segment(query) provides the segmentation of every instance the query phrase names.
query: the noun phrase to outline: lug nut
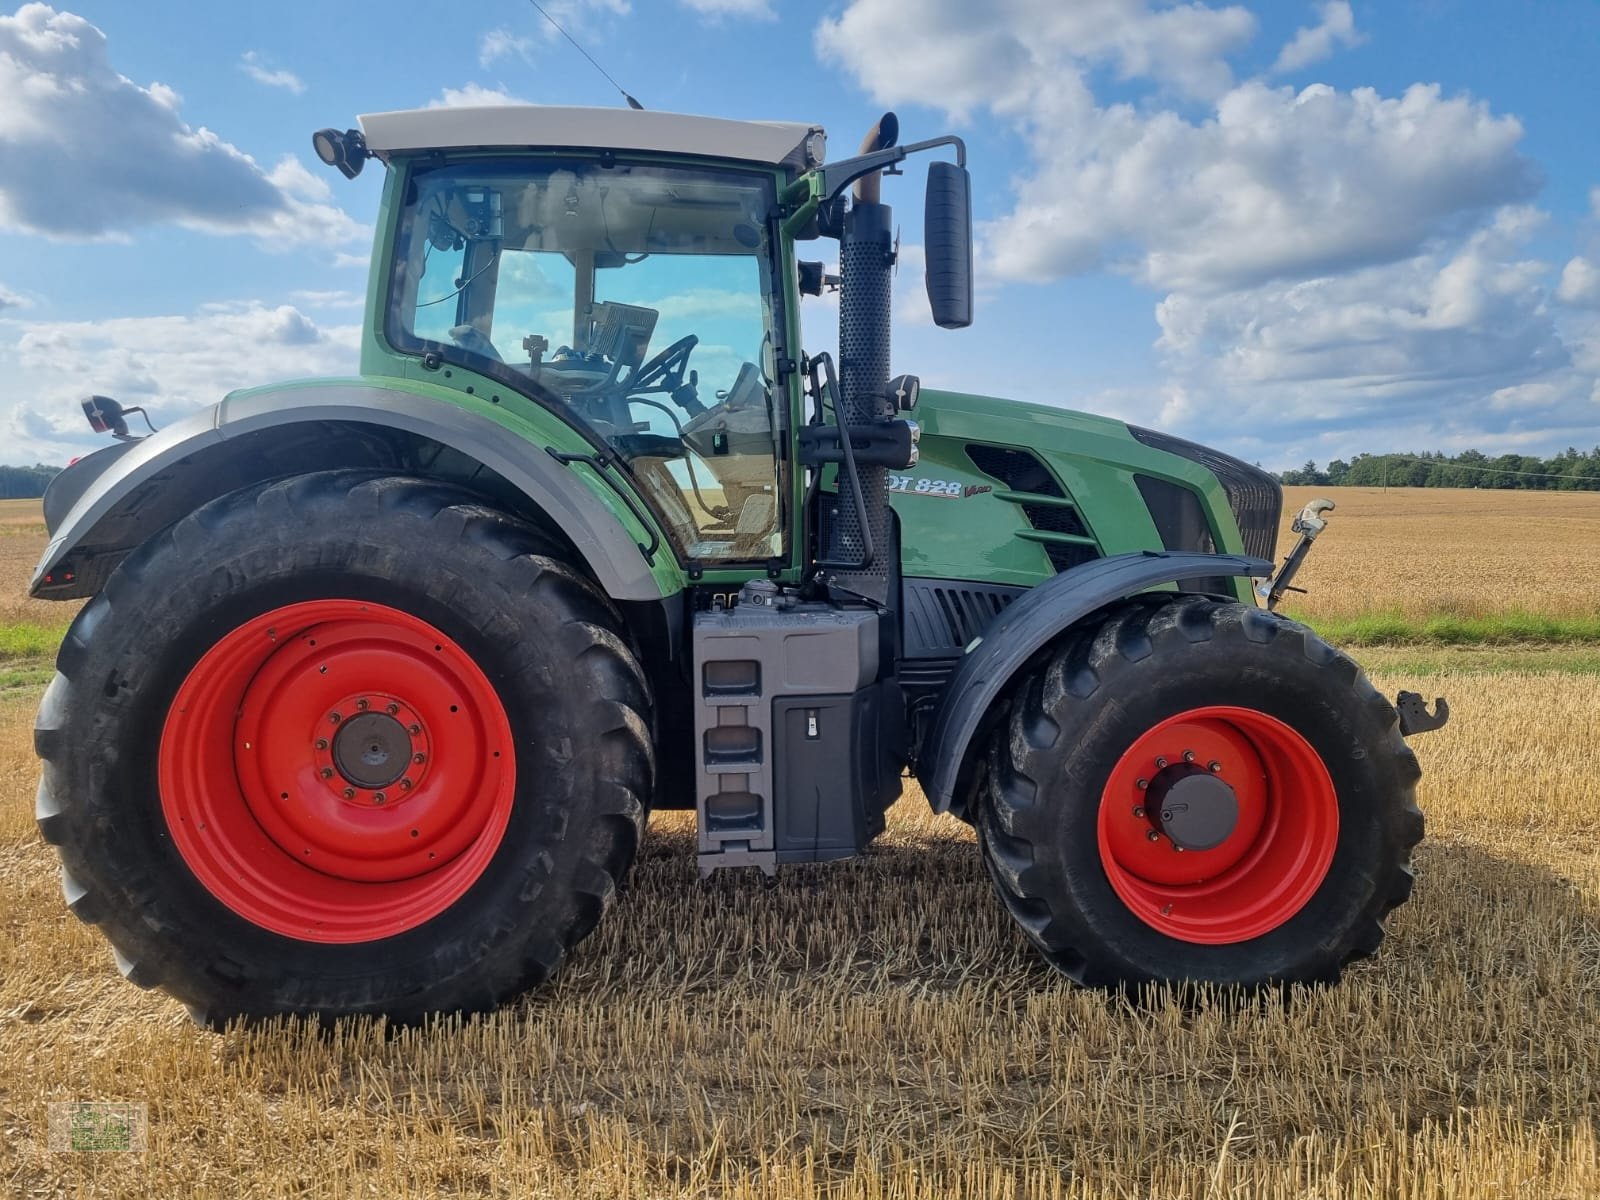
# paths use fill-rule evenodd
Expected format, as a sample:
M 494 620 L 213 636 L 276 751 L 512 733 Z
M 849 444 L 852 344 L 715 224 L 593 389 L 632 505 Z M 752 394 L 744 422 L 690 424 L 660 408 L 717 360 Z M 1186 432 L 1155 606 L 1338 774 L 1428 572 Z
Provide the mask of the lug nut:
M 1140 790 L 1146 790 L 1149 785 L 1148 779 L 1141 778 L 1137 780 L 1136 786 Z
M 1146 814 L 1144 808 L 1140 806 L 1133 807 L 1132 813 L 1134 817 L 1140 819 L 1144 818 Z
M 361 710 L 366 710 L 369 706 L 369 702 L 364 698 L 357 701 L 357 707 Z
M 338 724 L 342 718 L 340 713 L 336 711 L 332 711 L 329 716 L 330 722 L 334 724 Z
M 325 767 L 321 769 L 320 774 L 323 779 L 331 779 L 335 773 L 331 767 Z
M 419 735 L 422 731 L 422 727 L 418 723 L 414 723 L 409 726 L 409 732 L 413 735 Z
M 399 710 L 399 705 L 392 702 L 386 706 L 386 711 L 390 716 L 397 714 Z
M 1195 753 L 1191 750 L 1185 750 L 1183 753 L 1183 760 L 1187 763 L 1191 763 L 1195 761 Z
M 1159 840 L 1160 835 L 1157 831 L 1152 829 L 1146 835 L 1148 841 L 1154 842 Z
M 414 785 L 412 780 L 409 777 L 401 779 L 400 784 L 401 790 L 408 790 L 412 789 Z
M 1208 770 L 1214 773 L 1220 772 L 1222 768 L 1220 762 L 1213 760 L 1208 763 Z
M 344 789 L 342 794 L 345 799 L 352 800 L 355 798 L 356 794 L 353 788 L 348 787 Z
M 1158 769 L 1165 768 L 1168 764 L 1168 760 L 1164 757 L 1156 757 L 1155 764 Z
M 381 805 L 386 802 L 386 796 L 384 792 L 379 791 L 374 793 L 373 798 L 374 803 Z
M 328 749 L 329 745 L 327 739 L 320 738 L 315 741 L 315 749 L 319 751 L 324 751 Z
M 414 755 L 413 758 L 414 763 L 421 764 L 425 762 L 425 755 L 419 752 Z

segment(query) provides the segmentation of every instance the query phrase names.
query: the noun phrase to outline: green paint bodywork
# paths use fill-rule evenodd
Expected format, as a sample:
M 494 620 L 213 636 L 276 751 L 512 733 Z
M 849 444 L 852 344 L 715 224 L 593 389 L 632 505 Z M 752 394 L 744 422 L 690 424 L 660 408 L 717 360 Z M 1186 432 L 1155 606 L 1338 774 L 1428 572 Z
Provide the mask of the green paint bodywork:
M 1219 552 L 1242 553 L 1243 543 L 1223 489 L 1211 473 L 1194 462 L 1138 443 L 1121 421 L 1056 407 L 924 388 L 915 416 L 922 428 L 921 460 L 912 473 L 916 477 L 960 482 L 964 493 L 961 499 L 942 499 L 912 492 L 895 493 L 891 501 L 901 520 L 903 569 L 907 576 L 964 579 L 1018 586 L 1033 586 L 1056 573 L 1019 503 L 1008 499 L 1001 482 L 979 471 L 965 451 L 969 444 L 1026 449 L 1041 459 L 1059 481 L 1103 555 L 1162 548 L 1161 539 L 1135 483 L 1135 474 L 1151 476 L 1189 488 L 1199 496 Z M 985 486 L 995 490 L 966 495 L 965 490 Z M 1248 598 L 1248 583 L 1242 583 L 1241 598 Z
M 965 451 L 970 443 L 1025 449 L 1040 457 L 1056 477 L 1103 555 L 1163 547 L 1133 477 L 1150 475 L 1188 488 L 1199 496 L 1219 552 L 1241 553 L 1242 541 L 1222 488 L 1210 472 L 1186 459 L 1145 446 L 1121 422 L 1058 407 L 926 389 L 913 416 L 922 428 L 919 465 L 904 473 L 911 485 L 890 495 L 901 525 L 904 575 L 1031 587 L 1055 574 L 1043 544 L 1016 500 L 1008 500 L 1003 483 L 980 472 Z M 416 355 L 397 352 L 384 337 L 384 321 L 407 162 L 398 156 L 388 170 L 369 275 L 358 382 L 406 391 L 467 409 L 495 422 L 538 454 L 548 447 L 586 454 L 593 446 L 558 414 L 496 381 L 453 363 L 429 370 Z M 795 181 L 782 171 L 773 171 L 778 192 L 789 206 L 781 226 L 779 276 L 786 282 L 784 345 L 797 357 L 800 342 L 795 233 L 804 227 L 817 202 L 810 175 Z M 631 535 L 647 536 L 622 499 L 585 464 L 571 468 Z M 674 561 L 666 528 L 657 528 L 663 545 L 651 572 L 663 597 L 679 592 L 690 582 L 685 565 Z M 812 530 L 794 529 L 780 580 L 799 582 Z M 698 582 L 733 586 L 767 573 L 764 564 L 706 570 Z M 791 430 L 806 422 L 799 372 L 790 372 L 783 383 Z M 280 391 L 291 404 L 297 391 L 351 380 L 308 380 L 234 395 Z M 803 513 L 803 472 L 789 470 L 790 512 Z M 960 495 L 938 495 L 914 490 L 921 479 L 959 485 Z M 661 158 L 680 166 L 726 169 L 727 163 Z M 1238 581 L 1240 599 L 1249 600 L 1249 583 Z M 635 493 L 640 511 L 650 511 L 642 495 Z

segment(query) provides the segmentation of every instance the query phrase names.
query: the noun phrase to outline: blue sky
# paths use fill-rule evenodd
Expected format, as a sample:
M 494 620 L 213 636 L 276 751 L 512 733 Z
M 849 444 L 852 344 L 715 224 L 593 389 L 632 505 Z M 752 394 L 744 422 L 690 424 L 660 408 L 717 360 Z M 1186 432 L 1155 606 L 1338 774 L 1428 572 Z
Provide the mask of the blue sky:
M 1164 3 L 1159 0 L 835 0 L 558 0 L 547 6 L 649 108 L 822 122 L 843 157 L 884 107 L 896 108 L 907 140 L 952 129 L 968 139 L 979 230 L 977 323 L 958 334 L 933 329 L 919 300 L 919 170 L 888 186 L 905 230 L 894 367 L 946 386 L 1099 411 L 1191 436 L 1277 468 L 1369 450 L 1425 449 L 1545 452 L 1600 443 L 1600 138 L 1591 101 L 1600 9 L 1595 3 Z M 291 376 L 352 371 L 379 170 L 349 184 L 312 158 L 309 132 L 371 111 L 477 100 L 612 105 L 617 93 L 521 0 L 245 5 L 152 0 L 0 9 L 0 458 L 60 461 L 91 446 L 75 398 L 98 390 L 174 419 L 238 387 Z M 819 305 L 806 322 L 811 349 L 830 343 L 829 312 Z

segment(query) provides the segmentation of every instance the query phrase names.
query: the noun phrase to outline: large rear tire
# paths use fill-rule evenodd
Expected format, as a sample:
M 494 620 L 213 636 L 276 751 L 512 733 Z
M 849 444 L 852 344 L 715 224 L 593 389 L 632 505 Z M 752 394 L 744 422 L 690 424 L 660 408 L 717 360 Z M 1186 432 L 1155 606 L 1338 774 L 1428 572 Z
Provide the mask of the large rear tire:
M 1384 914 L 1410 896 L 1409 855 L 1424 830 L 1414 791 L 1421 769 L 1399 734 L 1397 714 L 1350 659 L 1295 622 L 1242 605 L 1184 596 L 1170 601 L 1132 602 L 1064 642 L 1047 664 L 1019 685 L 1009 717 L 992 742 L 978 822 L 985 861 L 1004 903 L 1051 964 L 1082 984 L 1117 987 L 1160 981 L 1257 986 L 1337 979 L 1346 963 L 1378 949 Z
M 408 1023 L 433 1013 L 487 1010 L 550 976 L 610 903 L 638 848 L 653 780 L 649 690 L 614 607 L 533 528 L 431 481 L 330 471 L 245 490 L 208 504 L 132 553 L 69 629 L 37 721 L 36 748 L 45 762 L 36 811 L 43 836 L 60 849 L 65 896 L 74 913 L 105 932 L 128 979 L 178 996 L 204 1024 L 276 1014 L 383 1014 Z

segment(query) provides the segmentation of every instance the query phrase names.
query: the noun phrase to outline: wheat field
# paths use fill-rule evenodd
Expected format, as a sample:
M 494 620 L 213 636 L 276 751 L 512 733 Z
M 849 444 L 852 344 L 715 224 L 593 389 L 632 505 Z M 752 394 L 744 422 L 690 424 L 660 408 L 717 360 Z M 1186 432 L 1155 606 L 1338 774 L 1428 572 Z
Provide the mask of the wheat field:
M 1395 1198 L 1600 1197 L 1600 672 L 1558 649 L 1534 654 L 1376 651 L 1363 651 L 1380 686 L 1450 695 L 1453 724 L 1418 741 L 1428 825 L 1414 900 L 1394 915 L 1383 952 L 1332 989 L 1298 990 L 1281 1003 L 1151 996 L 1140 1004 L 1075 989 L 1043 967 L 993 899 L 967 828 L 908 795 L 870 855 L 832 867 L 786 869 L 773 889 L 740 875 L 696 881 L 691 815 L 657 814 L 631 887 L 554 984 L 489 1018 L 397 1033 L 360 1021 L 326 1034 L 295 1024 L 206 1035 L 176 1003 L 123 982 L 101 937 L 65 912 L 53 858 L 32 824 L 31 688 L 0 695 L 0 1192 L 13 1196 L 420 1197 L 840 1197 Z M 1448 495 L 1411 542 L 1427 494 L 1340 491 L 1335 523 L 1303 577 L 1317 603 L 1402 601 L 1419 578 L 1473 603 L 1475 578 L 1502 580 L 1511 600 L 1550 595 L 1579 612 L 1586 595 L 1571 577 L 1600 547 L 1600 505 L 1561 507 L 1567 496 Z M 60 1100 L 131 1101 L 149 1106 L 149 1148 L 142 1154 L 51 1153 L 46 1144 L 45 1105 Z M 1474 549 L 1452 520 L 1498 531 Z M 1406 574 L 1419 545 L 1447 566 Z M 7 598 L 24 585 L 5 559 Z
M 1553 616 L 1600 617 L 1600 492 L 1523 492 L 1492 490 L 1401 488 L 1388 489 L 1286 487 L 1279 550 L 1285 553 L 1294 542 L 1288 524 L 1307 502 L 1320 495 L 1336 501 L 1328 530 L 1320 536 L 1296 582 L 1310 594 L 1287 598 L 1284 611 L 1314 620 L 1383 611 L 1413 617 L 1441 614 L 1470 617 L 1517 610 Z

